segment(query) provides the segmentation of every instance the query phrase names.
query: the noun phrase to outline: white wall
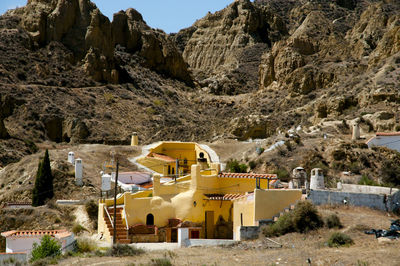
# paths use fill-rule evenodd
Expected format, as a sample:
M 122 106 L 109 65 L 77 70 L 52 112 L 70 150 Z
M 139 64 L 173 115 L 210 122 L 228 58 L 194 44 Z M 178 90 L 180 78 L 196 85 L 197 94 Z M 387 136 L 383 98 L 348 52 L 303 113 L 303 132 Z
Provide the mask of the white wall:
M 6 253 L 22 252 L 31 253 L 33 243 L 36 243 L 40 244 L 40 241 L 42 236 L 36 236 L 34 237 L 14 237 L 16 238 L 8 237 L 6 240 Z
M 24 237 L 10 237 L 6 238 L 6 253 L 25 252 L 29 254 L 30 254 L 33 247 L 33 244 L 36 243 L 40 244 L 41 239 L 43 235 L 38 235 L 40 236 Z M 67 251 L 72 250 L 73 246 L 72 244 L 75 240 L 74 241 L 74 236 L 72 233 L 71 236 L 65 237 L 61 239 L 56 239 L 59 243 L 61 245 L 62 251 L 63 253 Z
M 384 146 L 391 149 L 396 150 L 400 152 L 400 136 L 377 136 L 373 138 L 368 142 L 368 147 L 377 146 Z

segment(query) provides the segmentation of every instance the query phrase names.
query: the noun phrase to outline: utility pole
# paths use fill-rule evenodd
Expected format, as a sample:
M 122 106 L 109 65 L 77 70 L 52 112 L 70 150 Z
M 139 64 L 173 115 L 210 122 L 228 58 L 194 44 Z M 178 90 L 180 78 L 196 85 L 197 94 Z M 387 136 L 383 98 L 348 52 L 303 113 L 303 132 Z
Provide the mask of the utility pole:
M 176 159 L 176 170 L 175 183 L 176 181 L 176 180 L 179 176 L 179 159 Z
M 114 219 L 113 226 L 113 244 L 115 245 L 117 240 L 117 236 L 116 219 L 116 200 L 117 194 L 118 178 L 119 162 L 117 158 L 116 163 L 116 171 L 115 182 L 114 199 L 114 214 L 113 221 Z

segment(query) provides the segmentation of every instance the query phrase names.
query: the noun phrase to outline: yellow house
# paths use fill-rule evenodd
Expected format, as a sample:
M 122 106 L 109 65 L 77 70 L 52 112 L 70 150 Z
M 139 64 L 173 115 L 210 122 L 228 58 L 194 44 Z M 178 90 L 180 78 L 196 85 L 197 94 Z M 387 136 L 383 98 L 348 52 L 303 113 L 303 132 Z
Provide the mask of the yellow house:
M 154 171 L 152 189 L 135 193 L 125 193 L 117 198 L 117 240 L 122 243 L 130 243 L 130 241 L 176 241 L 177 227 L 191 227 L 191 238 L 234 238 L 235 227 L 256 224 L 258 220 L 270 218 L 301 197 L 301 190 L 273 193 L 270 187 L 277 179 L 276 175 L 267 174 L 237 173 L 224 173 L 220 171 L 220 164 L 212 161 L 210 154 L 196 143 L 163 142 L 150 150 L 146 156 L 138 159 L 137 162 Z M 111 241 L 114 227 L 113 222 L 113 199 L 100 200 L 99 209 L 98 232 Z M 172 180 L 162 183 L 161 181 L 166 176 L 174 176 Z M 254 194 L 255 201 L 253 203 L 246 195 Z M 239 221 L 244 219 L 245 223 Z

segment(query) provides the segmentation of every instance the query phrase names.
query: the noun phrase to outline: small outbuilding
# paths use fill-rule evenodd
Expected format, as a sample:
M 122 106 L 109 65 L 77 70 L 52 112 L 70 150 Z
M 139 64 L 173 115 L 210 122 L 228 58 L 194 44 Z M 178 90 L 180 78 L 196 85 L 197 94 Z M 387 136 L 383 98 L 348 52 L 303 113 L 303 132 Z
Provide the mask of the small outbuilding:
M 34 242 L 40 244 L 41 239 L 44 235 L 48 235 L 56 239 L 60 243 L 61 247 L 63 253 L 73 249 L 73 246 L 75 241 L 73 233 L 66 230 L 48 230 L 22 231 L 18 231 L 14 230 L 12 231 L 2 232 L 1 235 L 6 238 L 6 253 L 25 253 L 30 254 L 32 250 Z

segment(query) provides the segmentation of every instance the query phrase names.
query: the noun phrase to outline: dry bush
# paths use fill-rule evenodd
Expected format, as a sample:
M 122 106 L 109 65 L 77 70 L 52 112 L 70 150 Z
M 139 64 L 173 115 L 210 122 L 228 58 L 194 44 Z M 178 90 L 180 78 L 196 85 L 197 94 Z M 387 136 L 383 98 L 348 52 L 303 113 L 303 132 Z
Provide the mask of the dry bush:
M 329 228 L 339 228 L 337 229 L 343 228 L 343 226 L 339 218 L 336 214 L 332 214 L 327 217 L 326 217 L 325 221 L 325 225 Z
M 146 252 L 142 249 L 134 247 L 128 245 L 116 244 L 106 251 L 106 255 L 109 256 L 117 257 L 130 256 L 140 255 Z
M 339 232 L 335 232 L 334 234 L 333 232 L 327 242 L 329 247 L 333 247 L 348 246 L 349 246 L 355 243 L 354 242 L 351 237 L 343 233 Z

